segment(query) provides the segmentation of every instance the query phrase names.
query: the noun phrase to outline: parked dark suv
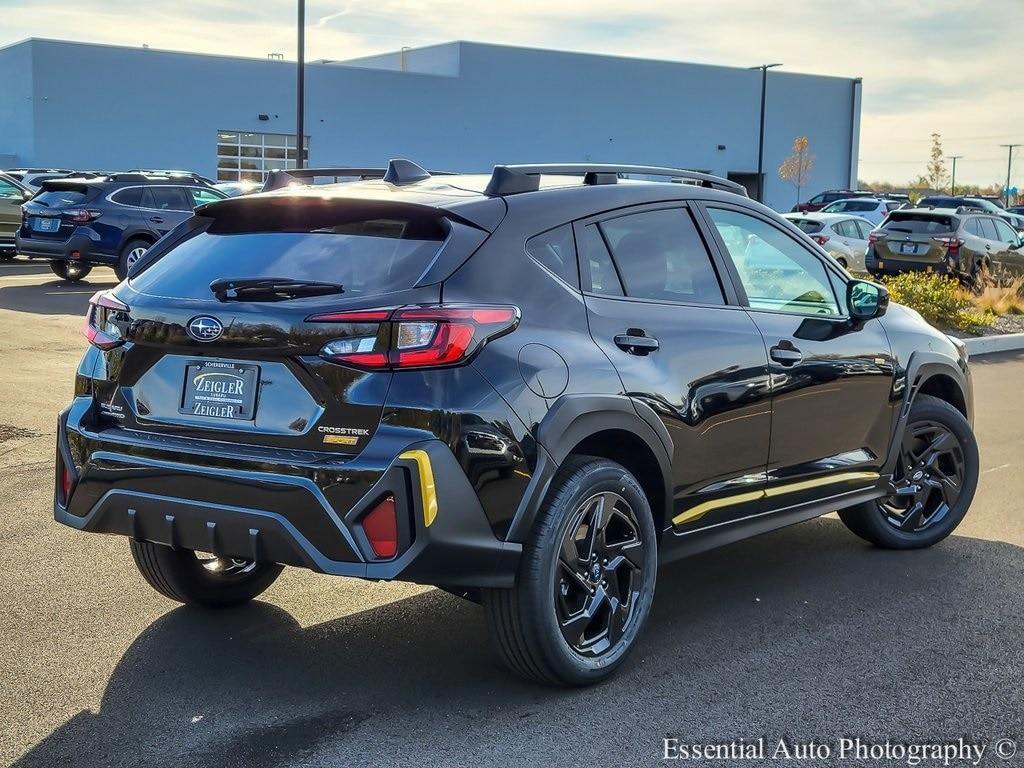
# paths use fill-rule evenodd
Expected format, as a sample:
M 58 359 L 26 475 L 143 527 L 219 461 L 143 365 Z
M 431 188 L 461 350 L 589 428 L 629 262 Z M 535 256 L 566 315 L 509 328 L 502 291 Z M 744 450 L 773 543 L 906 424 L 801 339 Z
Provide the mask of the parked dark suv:
M 955 209 L 925 208 L 902 209 L 890 213 L 881 226 L 870 233 L 865 265 L 870 275 L 879 276 L 907 271 L 927 271 L 953 275 L 966 282 L 973 281 L 981 269 L 1024 273 L 1024 244 L 1020 235 L 1002 218 L 984 213 L 973 207 Z
M 625 166 L 498 166 L 491 175 L 433 177 L 409 161 L 393 161 L 383 179 L 288 189 L 208 204 L 149 251 L 121 284 L 92 298 L 86 325 L 90 346 L 77 373 L 74 399 L 59 417 L 54 516 L 77 529 L 127 536 L 138 569 L 155 589 L 173 600 L 206 607 L 243 603 L 264 591 L 287 564 L 336 575 L 431 584 L 481 602 L 498 652 L 513 671 L 554 684 L 586 684 L 608 676 L 634 647 L 652 606 L 658 564 L 836 510 L 853 532 L 881 548 L 929 547 L 954 531 L 970 505 L 980 469 L 971 425 L 972 391 L 965 349 L 888 299 L 883 287 L 852 278 L 797 229 L 724 179 L 672 169 Z M 683 179 L 683 184 L 623 179 L 624 173 Z
M 30 258 L 48 258 L 53 273 L 65 280 L 77 281 L 85 277 L 96 264 L 112 266 L 119 280 L 123 279 L 130 268 L 158 238 L 189 218 L 195 206 L 225 198 L 223 193 L 192 177 L 152 177 L 132 172 L 91 178 L 67 178 L 45 181 L 37 194 L 22 207 L 22 223 L 16 235 L 17 252 Z
M 834 202 L 838 200 L 848 199 L 862 197 L 885 197 L 870 191 L 838 190 L 827 190 L 814 196 L 805 202 L 799 203 L 792 208 L 790 212 L 812 212 L 819 211 Z

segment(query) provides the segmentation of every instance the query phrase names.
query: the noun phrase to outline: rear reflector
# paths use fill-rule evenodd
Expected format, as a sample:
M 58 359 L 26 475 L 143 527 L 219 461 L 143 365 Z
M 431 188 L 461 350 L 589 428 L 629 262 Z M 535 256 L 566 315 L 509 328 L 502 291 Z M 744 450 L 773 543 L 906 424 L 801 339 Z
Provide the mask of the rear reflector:
M 389 495 L 380 502 L 362 519 L 361 525 L 376 558 L 387 559 L 394 557 L 398 550 L 398 531 L 396 506 L 394 497 Z

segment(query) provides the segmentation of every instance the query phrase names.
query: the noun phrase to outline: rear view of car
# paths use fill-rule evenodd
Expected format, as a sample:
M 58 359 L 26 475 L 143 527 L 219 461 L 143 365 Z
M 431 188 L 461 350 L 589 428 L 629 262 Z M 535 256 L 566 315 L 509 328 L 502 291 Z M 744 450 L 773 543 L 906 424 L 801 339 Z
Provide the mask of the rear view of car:
M 15 179 L 0 172 L 0 260 L 9 260 L 15 257 L 15 232 L 20 225 L 21 215 L 21 207 L 26 200 L 31 197 L 32 193 Z
M 870 233 L 868 251 L 865 259 L 867 270 L 874 276 L 910 271 L 931 271 L 945 274 L 970 275 L 974 269 L 970 251 L 961 233 L 961 220 L 953 210 L 906 209 L 892 212 L 883 226 Z

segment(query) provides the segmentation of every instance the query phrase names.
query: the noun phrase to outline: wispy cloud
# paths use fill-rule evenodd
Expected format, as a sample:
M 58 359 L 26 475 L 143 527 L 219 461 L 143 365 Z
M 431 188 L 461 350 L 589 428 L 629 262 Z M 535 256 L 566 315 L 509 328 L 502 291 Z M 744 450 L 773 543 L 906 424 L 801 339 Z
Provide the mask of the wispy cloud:
M 1024 82 L 1019 75 L 1024 8 L 1023 0 L 937 0 L 881 3 L 874 0 L 633 0 L 625 4 L 618 0 L 518 0 L 512 4 L 475 0 L 308 0 L 307 54 L 312 58 L 342 59 L 395 48 L 460 39 L 741 66 L 781 60 L 787 70 L 864 77 L 861 177 L 904 181 L 924 170 L 931 131 L 942 133 L 948 152 L 965 155 L 958 165 L 958 179 L 989 184 L 1005 172 L 1005 153 L 997 144 L 1024 139 Z M 295 4 L 276 0 L 39 0 L 0 0 L 3 10 L 0 45 L 29 35 L 260 57 L 271 51 L 294 51 Z M 1018 181 L 1024 184 L 1024 160 Z

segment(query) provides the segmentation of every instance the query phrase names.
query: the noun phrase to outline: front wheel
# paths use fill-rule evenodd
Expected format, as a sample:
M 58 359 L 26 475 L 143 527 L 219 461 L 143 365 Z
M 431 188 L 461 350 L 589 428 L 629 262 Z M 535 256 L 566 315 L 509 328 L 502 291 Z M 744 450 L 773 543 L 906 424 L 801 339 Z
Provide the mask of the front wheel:
M 901 442 L 899 459 L 893 475 L 893 494 L 885 498 L 839 511 L 840 518 L 853 533 L 881 548 L 906 549 L 929 547 L 950 535 L 963 519 L 973 499 L 979 476 L 979 459 L 976 439 L 966 418 L 950 404 L 937 398 L 919 395 L 912 406 Z
M 515 673 L 538 682 L 557 685 L 588 685 L 610 676 L 630 653 L 647 619 L 653 599 L 657 564 L 657 541 L 650 505 L 638 482 L 625 468 L 611 461 L 590 457 L 571 457 L 558 472 L 529 539 L 524 545 L 516 586 L 511 589 L 485 589 L 482 596 L 489 631 L 503 661 Z
M 250 601 L 268 588 L 282 572 L 284 566 L 274 563 L 228 558 L 129 539 L 130 547 L 136 566 L 151 587 L 168 598 L 188 605 L 215 608 L 237 605 Z

